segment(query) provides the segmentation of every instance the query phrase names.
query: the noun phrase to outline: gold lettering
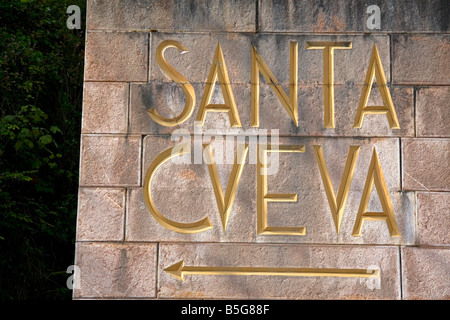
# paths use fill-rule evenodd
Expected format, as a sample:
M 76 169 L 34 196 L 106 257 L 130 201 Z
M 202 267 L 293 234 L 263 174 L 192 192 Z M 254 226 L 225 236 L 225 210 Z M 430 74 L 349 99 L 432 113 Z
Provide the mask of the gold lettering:
M 268 202 L 297 202 L 297 194 L 268 194 L 267 175 L 267 156 L 268 152 L 305 152 L 305 145 L 280 145 L 273 149 L 271 145 L 258 145 L 257 160 L 257 234 L 284 235 L 305 235 L 306 231 L 306 227 L 271 227 L 267 226 L 267 214 L 268 216 L 267 205 Z
M 231 127 L 241 127 L 241 123 L 231 88 L 222 50 L 220 43 L 218 43 L 213 62 L 205 87 L 204 94 L 200 105 L 200 109 L 197 117 L 197 121 L 200 122 L 200 126 L 203 126 L 206 116 L 207 111 L 215 112 L 227 112 L 229 117 Z M 225 104 L 209 104 L 214 90 L 215 84 L 218 79 L 221 88 Z
M 388 87 L 381 61 L 376 45 L 374 45 L 371 56 L 363 90 L 360 99 L 353 127 L 358 128 L 362 127 L 363 118 L 365 114 L 386 114 L 391 129 L 399 129 L 400 127 L 395 110 Z M 383 105 L 381 106 L 367 106 L 374 78 L 376 78 L 378 88 L 382 97 Z
M 180 115 L 171 119 L 161 116 L 153 107 L 146 112 L 154 121 L 163 126 L 175 126 L 184 122 L 191 116 L 194 110 L 196 97 L 194 89 L 187 79 L 183 76 L 169 64 L 167 62 L 164 56 L 165 50 L 172 47 L 177 48 L 182 53 L 188 52 L 188 49 L 180 43 L 174 40 L 166 40 L 161 42 L 157 49 L 156 56 L 156 60 L 160 68 L 174 81 L 181 87 L 185 95 L 186 100 L 184 108 Z
M 322 151 L 322 147 L 319 145 L 313 145 L 321 176 L 326 193 L 328 201 L 337 233 L 338 235 L 345 206 L 353 177 L 354 171 L 360 148 L 359 146 L 350 146 L 345 167 L 340 184 L 337 197 L 336 198 Z
M 323 49 L 323 62 L 324 102 L 324 128 L 335 128 L 334 113 L 335 113 L 334 100 L 334 49 L 352 49 L 352 42 L 331 42 L 315 41 L 313 42 L 306 42 L 306 49 Z
M 209 173 L 213 187 L 217 204 L 222 222 L 224 232 L 226 231 L 226 227 L 236 194 L 248 150 L 249 146 L 247 144 L 244 146 L 244 150 L 240 150 L 239 145 L 236 156 L 234 160 L 233 168 L 230 175 L 225 195 L 224 197 L 220 181 L 211 146 L 211 144 L 206 144 L 204 147 L 204 152 Z
M 184 281 L 186 275 L 223 275 L 246 276 L 281 276 L 285 277 L 289 276 L 298 277 L 345 277 L 376 278 L 380 277 L 380 270 L 362 269 L 352 269 L 330 268 L 296 268 L 274 267 L 231 267 L 221 266 L 217 267 L 211 266 L 186 266 L 184 263 L 184 259 L 162 270 L 179 280 Z
M 298 125 L 298 104 L 297 100 L 298 92 L 298 42 L 290 42 L 290 73 L 289 96 L 288 98 L 278 81 L 267 65 L 253 45 L 251 51 L 251 57 L 252 61 L 251 68 L 251 127 L 259 127 L 259 72 L 263 75 L 266 80 L 297 127 Z
M 176 152 L 174 152 L 174 147 L 167 149 L 157 156 L 150 165 L 147 171 L 143 190 L 145 203 L 148 209 L 152 215 L 161 225 L 170 230 L 182 233 L 197 233 L 205 231 L 213 227 L 208 217 L 193 223 L 181 223 L 170 220 L 161 214 L 156 207 L 152 199 L 151 190 L 151 183 L 154 175 L 158 168 L 175 156 L 190 153 L 190 144 L 186 143 Z
M 376 150 L 374 148 L 372 157 L 365 183 L 362 197 L 353 230 L 351 235 L 356 237 L 361 235 L 362 224 L 365 220 L 386 221 L 391 237 L 396 237 L 400 235 L 396 222 L 392 206 L 383 173 Z M 383 211 L 381 212 L 366 212 L 369 203 L 371 191 L 375 182 L 377 193 L 380 200 Z

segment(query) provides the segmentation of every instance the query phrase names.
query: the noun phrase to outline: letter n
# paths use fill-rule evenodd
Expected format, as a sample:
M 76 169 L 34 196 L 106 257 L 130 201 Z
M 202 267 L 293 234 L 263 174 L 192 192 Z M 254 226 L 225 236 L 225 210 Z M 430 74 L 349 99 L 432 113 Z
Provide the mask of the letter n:
M 281 103 L 297 127 L 298 125 L 298 103 L 297 99 L 298 91 L 298 42 L 290 42 L 290 69 L 289 98 L 285 93 L 278 81 L 272 72 L 254 46 L 252 44 L 251 53 L 251 116 L 251 127 L 259 127 L 259 73 L 261 73 L 270 86 Z

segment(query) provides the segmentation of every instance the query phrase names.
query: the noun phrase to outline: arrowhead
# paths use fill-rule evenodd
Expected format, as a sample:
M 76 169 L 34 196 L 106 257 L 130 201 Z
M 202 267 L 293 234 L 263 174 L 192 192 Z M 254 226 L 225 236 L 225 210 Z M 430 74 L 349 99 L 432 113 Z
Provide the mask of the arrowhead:
M 164 269 L 164 271 L 178 279 L 182 281 L 184 281 L 184 273 L 183 275 L 184 262 L 182 259 L 181 261 L 168 267 L 169 268 Z

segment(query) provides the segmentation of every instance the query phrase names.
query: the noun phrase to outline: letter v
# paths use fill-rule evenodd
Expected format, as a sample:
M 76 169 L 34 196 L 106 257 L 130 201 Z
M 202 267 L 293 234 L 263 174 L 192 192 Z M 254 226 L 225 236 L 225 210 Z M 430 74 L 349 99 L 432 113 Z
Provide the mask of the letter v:
M 248 144 L 245 144 L 244 150 L 240 149 L 238 144 L 237 153 L 234 160 L 233 168 L 230 175 L 225 195 L 224 197 L 220 181 L 211 146 L 211 144 L 204 144 L 204 153 L 214 191 L 217 204 L 222 222 L 224 232 L 225 232 L 230 213 L 233 205 L 245 161 L 249 146 Z
M 338 235 L 344 210 L 352 180 L 356 163 L 360 148 L 359 146 L 350 146 L 345 167 L 339 188 L 337 198 L 336 198 L 322 151 L 322 147 L 319 145 L 314 145 L 314 151 L 327 197 L 336 229 Z

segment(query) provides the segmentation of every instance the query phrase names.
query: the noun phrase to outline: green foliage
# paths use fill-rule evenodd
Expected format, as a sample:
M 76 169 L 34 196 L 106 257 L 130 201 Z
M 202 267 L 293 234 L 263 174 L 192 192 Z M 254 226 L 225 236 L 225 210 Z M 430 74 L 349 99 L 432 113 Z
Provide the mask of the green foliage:
M 85 12 L 85 0 L 0 0 L 0 242 L 0 299 L 71 299 L 71 292 L 66 287 L 66 280 L 69 275 L 65 271 L 73 262 L 77 199 L 78 173 L 84 50 L 84 24 L 81 30 L 69 30 L 66 26 L 67 15 L 66 10 L 69 5 L 78 5 Z

